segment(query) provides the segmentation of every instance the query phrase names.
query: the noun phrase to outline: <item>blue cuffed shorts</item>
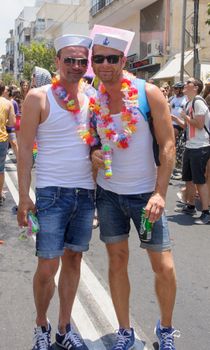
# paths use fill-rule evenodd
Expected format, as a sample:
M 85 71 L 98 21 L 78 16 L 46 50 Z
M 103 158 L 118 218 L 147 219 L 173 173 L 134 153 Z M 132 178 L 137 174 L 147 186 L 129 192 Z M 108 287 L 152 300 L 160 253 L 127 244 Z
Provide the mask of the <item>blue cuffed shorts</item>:
M 5 162 L 8 149 L 8 141 L 4 141 L 6 142 L 0 142 L 0 173 L 4 173 L 5 166 Z
M 51 259 L 63 255 L 65 247 L 76 252 L 88 251 L 92 232 L 92 225 L 95 207 L 94 202 L 94 190 L 90 190 L 79 188 L 70 188 L 56 187 L 36 188 L 36 198 L 37 216 L 40 226 L 40 230 L 36 238 L 36 255 L 43 258 Z
M 96 199 L 96 203 L 100 227 L 100 239 L 106 243 L 116 243 L 128 238 L 130 230 L 130 219 L 132 219 L 138 233 L 140 229 L 141 213 L 142 208 L 145 207 L 152 193 L 137 194 L 131 195 L 119 195 L 113 192 L 105 190 L 99 186 L 97 186 Z M 166 251 L 171 249 L 171 244 L 166 216 L 163 214 L 159 220 L 153 224 L 152 239 L 148 242 L 141 242 L 140 247 L 159 252 Z

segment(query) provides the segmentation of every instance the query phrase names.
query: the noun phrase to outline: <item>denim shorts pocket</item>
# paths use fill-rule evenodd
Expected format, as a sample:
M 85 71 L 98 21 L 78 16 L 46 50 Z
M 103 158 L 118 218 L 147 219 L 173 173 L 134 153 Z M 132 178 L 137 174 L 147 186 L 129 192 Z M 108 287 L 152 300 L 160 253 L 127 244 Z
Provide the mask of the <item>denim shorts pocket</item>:
M 53 206 L 55 204 L 56 198 L 55 194 L 53 193 L 50 195 L 37 195 L 36 202 L 37 211 L 41 211 L 46 210 Z
M 96 194 L 96 200 L 100 199 L 101 195 L 102 197 L 103 191 L 104 191 L 102 187 L 98 186 L 97 185 Z

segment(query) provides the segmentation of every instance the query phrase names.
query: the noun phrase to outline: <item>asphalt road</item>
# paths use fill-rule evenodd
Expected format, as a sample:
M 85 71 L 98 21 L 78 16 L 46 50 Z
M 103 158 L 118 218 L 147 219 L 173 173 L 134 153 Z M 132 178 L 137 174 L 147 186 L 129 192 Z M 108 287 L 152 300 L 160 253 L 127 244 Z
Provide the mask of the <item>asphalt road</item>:
M 206 350 L 210 348 L 210 315 L 209 310 L 210 300 L 209 253 L 210 225 L 202 226 L 193 225 L 193 217 L 173 212 L 176 204 L 176 194 L 182 182 L 174 181 L 169 187 L 166 210 L 173 244 L 173 252 L 176 265 L 178 290 L 174 314 L 174 326 L 181 331 L 181 337 L 176 340 L 176 350 Z M 25 240 L 18 239 L 20 234 L 12 208 L 17 200 L 17 185 L 15 165 L 8 158 L 5 190 L 7 198 L 4 206 L 0 208 L 0 239 L 4 241 L 0 246 L 0 274 L 1 278 L 0 289 L 0 350 L 27 350 L 31 349 L 35 312 L 33 303 L 32 280 L 36 265 L 36 259 L 34 255 L 34 239 L 30 237 Z M 114 337 L 113 333 L 117 326 L 109 294 L 107 282 L 107 258 L 104 246 L 99 240 L 99 233 L 97 229 L 93 231 L 93 236 L 89 252 L 85 254 L 80 286 L 73 313 L 73 320 L 75 327 L 83 336 L 90 349 L 102 350 L 109 349 Z M 130 247 L 130 254 L 129 269 L 131 285 L 131 312 L 132 322 L 137 334 L 144 341 L 137 340 L 135 349 L 158 349 L 153 330 L 159 315 L 159 311 L 155 296 L 153 285 L 153 276 L 146 252 L 139 248 L 139 243 L 136 231 L 132 228 L 129 241 Z M 49 316 L 54 332 L 57 326 L 58 303 L 57 290 L 50 306 Z

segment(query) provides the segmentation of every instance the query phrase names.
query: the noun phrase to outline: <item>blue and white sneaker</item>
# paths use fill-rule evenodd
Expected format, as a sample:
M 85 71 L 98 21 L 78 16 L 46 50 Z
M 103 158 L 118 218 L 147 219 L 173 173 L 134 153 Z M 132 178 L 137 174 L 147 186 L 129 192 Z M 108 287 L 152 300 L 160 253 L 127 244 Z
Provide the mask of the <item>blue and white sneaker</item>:
M 110 350 L 128 350 L 133 349 L 135 341 L 134 331 L 133 328 L 130 328 L 130 330 L 125 329 L 121 328 L 120 328 L 117 334 L 117 341 L 113 348 Z
M 45 328 L 47 327 L 41 326 L 37 326 L 34 330 L 34 336 L 33 343 L 34 341 L 33 349 L 31 350 L 51 350 L 51 326 L 49 322 L 48 325 L 48 329 Z
M 159 350 L 176 350 L 174 342 L 174 338 L 176 337 L 179 338 L 181 334 L 179 330 L 175 330 L 175 329 L 171 327 L 169 328 L 160 328 L 160 321 L 159 319 L 155 328 L 154 332 L 158 338 L 159 340 Z
M 69 323 L 66 327 L 66 333 L 64 334 L 60 334 L 59 331 L 57 331 L 56 336 L 56 342 L 61 348 L 69 350 L 88 350 L 88 348 L 85 344 L 83 340 L 80 338 L 78 334 L 73 332 Z

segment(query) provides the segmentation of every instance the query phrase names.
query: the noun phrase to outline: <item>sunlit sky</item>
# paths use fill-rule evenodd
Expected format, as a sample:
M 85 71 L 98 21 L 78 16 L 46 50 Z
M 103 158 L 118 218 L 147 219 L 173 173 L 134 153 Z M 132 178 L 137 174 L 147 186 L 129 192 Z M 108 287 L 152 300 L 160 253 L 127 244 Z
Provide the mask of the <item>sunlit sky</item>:
M 6 39 L 11 35 L 9 33 L 10 29 L 14 29 L 14 22 L 16 18 L 17 18 L 24 7 L 25 6 L 34 6 L 35 2 L 35 0 L 6 0 L 4 5 L 1 4 L 0 28 L 0 56 L 5 53 L 5 43 Z

